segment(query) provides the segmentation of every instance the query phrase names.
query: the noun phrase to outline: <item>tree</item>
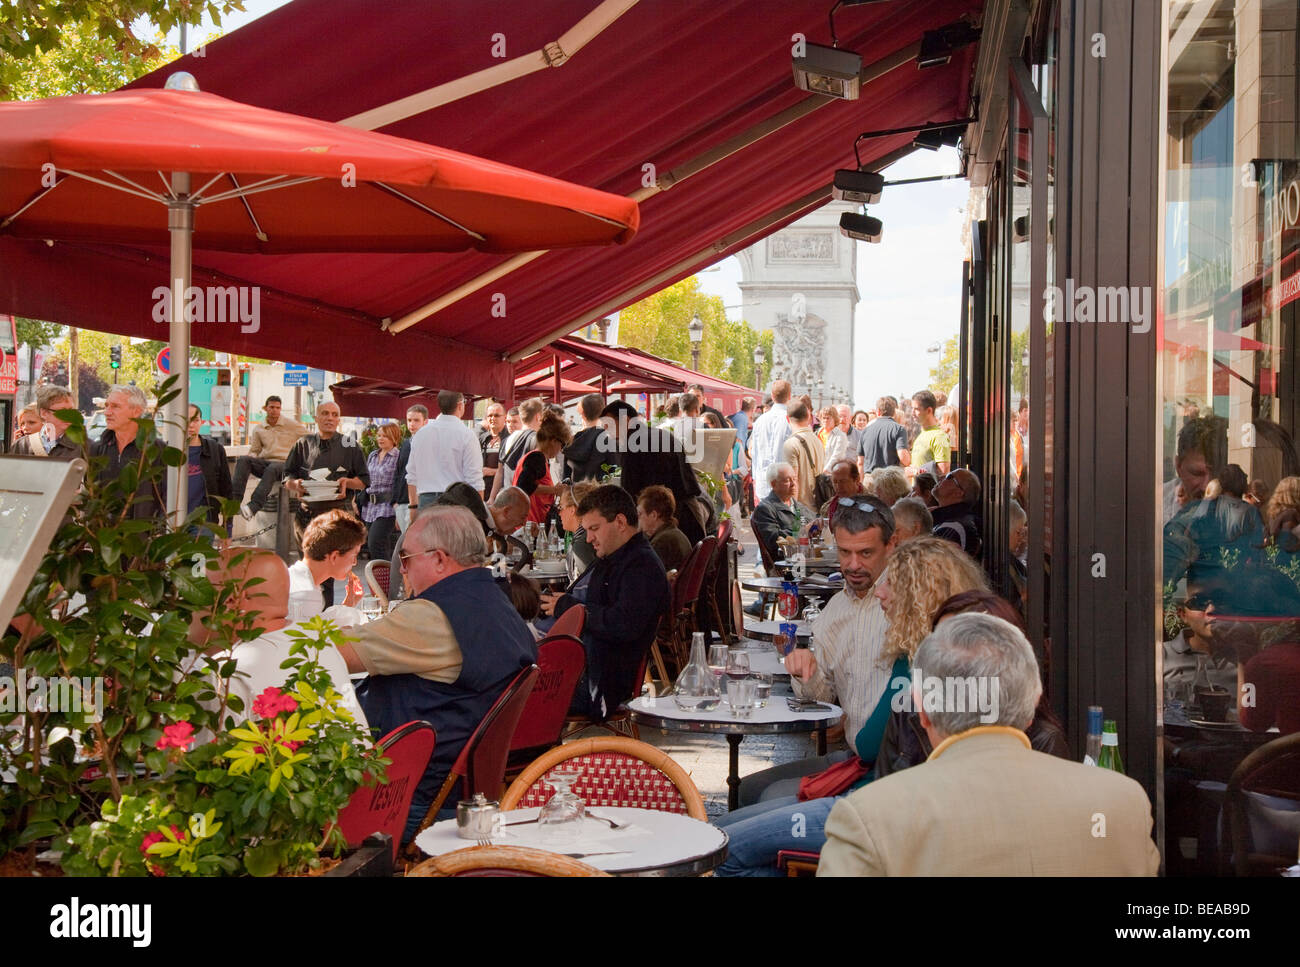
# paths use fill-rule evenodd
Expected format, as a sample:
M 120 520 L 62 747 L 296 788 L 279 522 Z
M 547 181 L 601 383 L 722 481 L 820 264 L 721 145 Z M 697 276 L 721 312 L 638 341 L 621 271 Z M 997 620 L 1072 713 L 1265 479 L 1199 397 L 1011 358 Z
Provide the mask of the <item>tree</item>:
M 960 348 L 958 335 L 953 335 L 944 343 L 939 362 L 930 370 L 929 386 L 933 389 L 942 390 L 946 392 L 952 388 L 960 380 Z
M 26 344 L 35 349 L 50 345 L 62 335 L 63 328 L 60 324 L 29 319 L 22 317 L 15 317 L 15 325 L 18 345 Z
M 97 408 L 94 402 L 95 398 L 105 398 L 112 387 L 99 374 L 94 366 L 83 357 L 78 362 L 77 382 L 78 409 L 84 412 L 93 412 Z M 48 382 L 56 382 L 58 378 L 58 369 L 61 364 L 66 369 L 68 359 L 66 347 L 62 353 L 46 357 L 40 375 L 42 380 Z
M 182 23 L 197 27 L 206 19 L 219 26 L 221 14 L 244 9 L 240 0 L 37 0 L 0 0 L 0 99 L 18 99 L 112 90 L 175 57 L 161 46 L 161 37 Z M 133 24 L 143 17 L 162 35 L 146 40 L 136 36 Z
M 698 313 L 704 326 L 704 337 L 701 346 L 699 371 L 746 386 L 754 385 L 753 348 L 762 344 L 768 361 L 772 356 L 773 335 L 771 331 L 759 332 L 746 322 L 727 319 L 722 298 L 701 293 L 699 278 L 693 275 L 619 312 L 618 332 L 620 344 L 646 351 L 690 367 L 691 351 L 688 328 L 694 314 Z

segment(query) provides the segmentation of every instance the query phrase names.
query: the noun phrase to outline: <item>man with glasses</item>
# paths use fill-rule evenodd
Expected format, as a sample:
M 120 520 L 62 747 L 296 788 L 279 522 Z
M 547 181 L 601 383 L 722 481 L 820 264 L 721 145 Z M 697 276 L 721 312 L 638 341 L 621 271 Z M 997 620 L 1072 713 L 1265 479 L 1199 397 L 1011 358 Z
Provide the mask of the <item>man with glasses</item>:
M 944 475 L 935 486 L 932 496 L 937 505 L 932 511 L 935 536 L 951 541 L 961 547 L 973 558 L 979 559 L 982 545 L 979 526 L 975 514 L 981 491 L 981 485 L 977 476 L 970 470 L 959 468 Z
M 406 842 L 414 836 L 466 741 L 514 676 L 537 659 L 533 635 L 484 564 L 486 547 L 483 529 L 469 509 L 452 506 L 432 506 L 421 511 L 407 531 L 400 564 L 414 595 L 387 615 L 353 630 L 358 639 L 339 648 L 351 673 L 366 672 L 370 676 L 358 687 L 358 697 L 376 738 L 412 720 L 426 720 L 436 728 L 437 746 L 413 798 L 403 837 Z M 454 812 L 455 796 L 446 811 Z
M 1230 601 L 1228 592 L 1220 580 L 1200 581 L 1188 580 L 1188 595 L 1177 608 L 1177 617 L 1186 626 L 1177 636 L 1163 643 L 1163 676 L 1167 696 L 1181 692 L 1184 699 L 1191 699 L 1191 687 L 1199 665 L 1204 663 L 1210 684 L 1235 693 L 1237 682 L 1236 652 L 1225 653 L 1214 639 L 1215 622 L 1221 613 L 1218 609 Z
M 855 737 L 879 701 L 889 682 L 890 668 L 879 663 L 888 621 L 873 590 L 876 579 L 881 575 L 896 544 L 893 514 L 887 506 L 869 494 L 857 501 L 841 503 L 832 521 L 844 589 L 831 598 L 813 626 L 816 649 L 796 649 L 786 656 L 785 665 L 796 697 L 820 701 L 833 701 L 845 709 L 844 732 Z M 851 753 L 843 750 L 823 757 L 806 758 L 757 773 L 743 779 L 739 791 L 740 806 L 797 794 L 799 780 L 848 757 Z

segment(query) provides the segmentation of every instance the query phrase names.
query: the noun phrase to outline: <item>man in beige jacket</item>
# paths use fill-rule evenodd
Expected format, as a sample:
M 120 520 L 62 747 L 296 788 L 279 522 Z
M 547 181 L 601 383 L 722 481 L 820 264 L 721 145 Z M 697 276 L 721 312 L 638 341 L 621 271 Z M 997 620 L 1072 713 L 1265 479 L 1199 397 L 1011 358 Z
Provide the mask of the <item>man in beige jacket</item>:
M 812 415 L 805 403 L 797 401 L 789 406 L 788 419 L 792 433 L 784 442 L 782 459 L 795 469 L 797 481 L 796 500 L 809 507 L 816 508 L 821 505 L 815 498 L 816 478 L 825 462 L 824 447 L 812 427 Z
M 1118 773 L 1071 762 L 1031 750 L 1023 730 L 1032 719 L 1041 690 L 1038 666 L 1028 641 L 1014 626 L 986 614 L 967 614 L 948 619 L 920 645 L 913 661 L 913 698 L 935 750 L 925 763 L 875 781 L 837 803 L 829 816 L 818 876 L 1077 876 L 1156 875 L 1161 860 L 1151 837 L 1152 819 L 1149 799 L 1138 783 Z
M 263 425 L 254 430 L 250 441 L 249 454 L 237 458 L 232 490 L 235 498 L 241 501 L 241 514 L 249 521 L 260 511 L 283 476 L 284 462 L 297 441 L 307 430 L 302 424 L 281 415 L 282 402 L 280 397 L 272 395 L 265 402 L 266 421 Z M 250 474 L 260 479 L 249 501 L 244 501 L 245 492 Z

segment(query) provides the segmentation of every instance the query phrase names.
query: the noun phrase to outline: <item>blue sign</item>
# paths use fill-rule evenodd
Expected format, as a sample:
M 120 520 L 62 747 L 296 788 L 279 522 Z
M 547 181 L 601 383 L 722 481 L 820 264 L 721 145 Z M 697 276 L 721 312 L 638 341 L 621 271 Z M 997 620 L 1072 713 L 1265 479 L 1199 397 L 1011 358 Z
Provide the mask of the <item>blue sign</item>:
M 286 364 L 285 368 L 283 385 L 287 387 L 294 386 L 307 386 L 309 377 L 308 367 L 305 365 L 298 365 Z

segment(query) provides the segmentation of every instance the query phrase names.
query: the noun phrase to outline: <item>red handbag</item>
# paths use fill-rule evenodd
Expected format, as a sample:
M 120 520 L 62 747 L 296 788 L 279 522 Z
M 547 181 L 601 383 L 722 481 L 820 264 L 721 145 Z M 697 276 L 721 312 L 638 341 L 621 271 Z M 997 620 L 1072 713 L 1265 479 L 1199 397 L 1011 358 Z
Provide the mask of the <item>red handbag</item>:
M 856 783 L 871 771 L 872 767 L 863 761 L 855 754 L 846 759 L 831 765 L 823 771 L 806 776 L 801 779 L 798 792 L 798 800 L 804 801 L 837 796 L 847 791 Z

